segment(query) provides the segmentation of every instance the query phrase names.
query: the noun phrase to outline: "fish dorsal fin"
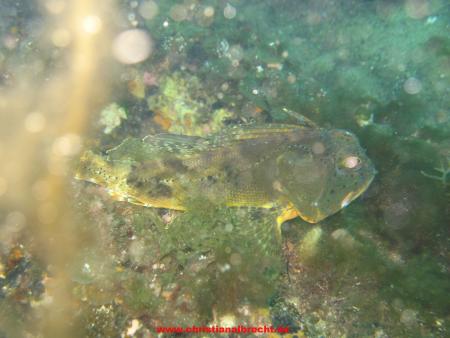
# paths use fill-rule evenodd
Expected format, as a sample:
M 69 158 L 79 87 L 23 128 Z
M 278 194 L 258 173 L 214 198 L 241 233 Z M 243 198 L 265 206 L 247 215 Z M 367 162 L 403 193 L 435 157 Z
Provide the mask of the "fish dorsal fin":
M 206 142 L 204 138 L 197 136 L 192 136 L 175 134 L 163 133 L 159 133 L 161 134 L 149 135 L 143 138 L 142 142 L 153 147 L 159 147 L 161 151 L 167 151 L 168 149 L 172 149 L 172 151 L 180 150 L 181 151 L 186 151 L 195 150 L 202 147 L 206 146 Z
M 269 137 L 272 135 L 283 134 L 295 131 L 304 129 L 305 127 L 300 125 L 278 124 L 267 124 L 263 125 L 239 125 L 224 129 L 220 134 L 215 135 L 211 135 L 207 138 L 211 140 L 216 140 L 216 143 L 220 143 L 224 144 L 242 140 L 257 139 L 264 137 Z
M 177 134 L 161 133 L 162 134 L 150 135 L 146 136 L 142 141 L 145 147 L 151 148 L 159 154 L 164 155 L 165 154 L 169 156 L 170 154 L 175 155 L 181 156 L 185 155 L 187 156 L 200 152 L 198 151 L 207 150 L 209 146 L 209 143 L 207 139 L 197 136 L 181 135 Z
M 140 162 L 151 159 L 174 155 L 189 155 L 208 148 L 208 142 L 204 139 L 200 137 L 171 134 L 164 134 L 148 135 L 142 139 L 134 138 L 127 138 L 119 145 L 107 151 L 108 159 L 115 161 L 125 161 Z
M 160 134 L 148 135 L 141 140 L 145 143 L 149 143 L 153 144 L 157 143 L 178 145 L 183 144 L 194 144 L 203 139 L 198 136 L 192 136 L 176 134 L 166 133 L 158 133 Z
M 141 140 L 134 138 L 129 137 L 124 140 L 124 141 L 115 147 L 106 151 L 107 159 L 113 161 L 122 161 L 120 162 L 129 161 L 139 161 L 142 156 L 142 147 Z
M 297 112 L 295 112 L 286 108 L 283 108 L 282 111 L 291 117 L 295 119 L 297 124 L 300 126 L 302 126 L 308 128 L 318 128 L 318 126 L 311 120 L 305 116 Z
M 164 157 L 173 155 L 182 156 L 189 156 L 200 152 L 207 151 L 232 145 L 239 141 L 265 138 L 279 134 L 283 134 L 300 130 L 316 128 L 316 125 L 307 118 L 303 118 L 304 123 L 298 124 L 272 124 L 258 125 L 254 124 L 244 125 L 238 125 L 226 128 L 221 132 L 217 134 L 213 134 L 205 137 L 183 135 L 164 133 L 145 136 L 142 140 L 137 138 L 127 138 L 122 143 L 106 152 L 108 159 L 113 161 L 128 162 L 139 162 L 160 157 Z
M 260 125 L 256 124 L 238 125 L 227 128 L 218 135 L 212 135 L 212 139 L 216 136 L 221 139 L 234 140 L 256 139 L 263 136 L 267 136 L 299 130 L 310 129 L 320 129 L 313 121 L 301 114 L 283 107 L 282 111 L 296 120 L 296 124 L 268 124 Z

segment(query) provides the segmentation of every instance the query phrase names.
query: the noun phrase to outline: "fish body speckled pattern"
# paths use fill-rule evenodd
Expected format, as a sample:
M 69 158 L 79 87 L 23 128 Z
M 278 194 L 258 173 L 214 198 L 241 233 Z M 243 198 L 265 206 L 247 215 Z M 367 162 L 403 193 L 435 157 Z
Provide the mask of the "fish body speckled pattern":
M 144 206 L 184 210 L 188 208 L 189 200 L 198 196 L 231 207 L 242 207 L 279 208 L 280 212 L 277 222 L 281 223 L 297 216 L 310 223 L 316 223 L 340 210 L 365 191 L 373 179 L 376 172 L 372 163 L 353 134 L 343 130 L 320 128 L 306 124 L 302 125 L 273 125 L 237 127 L 227 129 L 218 134 L 202 137 L 167 134 L 150 135 L 142 139 L 128 138 L 103 156 L 87 151 L 82 156 L 76 174 L 76 178 L 96 183 L 107 188 L 108 192 L 117 199 Z

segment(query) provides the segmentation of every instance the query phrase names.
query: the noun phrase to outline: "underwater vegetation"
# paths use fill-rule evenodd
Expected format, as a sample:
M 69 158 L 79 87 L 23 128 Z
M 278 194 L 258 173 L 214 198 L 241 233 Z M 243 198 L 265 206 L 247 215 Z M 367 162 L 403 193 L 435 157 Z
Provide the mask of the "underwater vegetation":
M 74 292 L 88 312 L 79 318 L 81 327 L 90 322 L 89 313 L 103 307 L 120 308 L 120 312 L 138 319 L 147 327 L 167 325 L 171 326 L 190 325 L 194 322 L 200 325 L 216 322 L 225 314 L 232 317 L 246 312 L 249 323 L 257 309 L 267 307 L 268 296 L 275 292 L 279 284 L 280 274 L 285 268 L 282 258 L 280 243 L 276 238 L 273 225 L 276 215 L 268 212 L 262 218 L 260 209 L 242 210 L 215 206 L 204 200 L 192 201 L 198 206 L 192 206 L 188 212 L 178 215 L 167 224 L 154 210 L 130 205 L 113 205 L 109 211 L 99 208 L 90 212 L 91 217 L 95 217 L 99 225 L 98 229 L 85 229 L 89 237 L 96 237 L 93 241 L 102 243 L 101 248 L 93 249 L 88 247 L 81 251 L 71 275 L 75 285 Z M 119 212 L 124 217 L 112 220 L 108 215 L 112 212 Z M 95 326 L 92 331 L 88 330 L 85 334 L 95 336 L 95 332 L 101 332 L 102 328 Z M 109 256 L 99 256 L 95 253 L 108 250 Z M 87 207 L 91 202 L 86 201 L 79 208 Z M 108 203 L 98 198 L 96 203 Z M 265 320 L 270 322 L 267 312 Z
M 116 127 L 120 126 L 122 120 L 127 118 L 125 109 L 119 106 L 115 103 L 113 103 L 103 109 L 100 115 L 100 124 L 104 126 L 104 134 L 110 134 Z
M 68 152 L 72 165 L 64 178 L 69 187 L 63 196 L 73 212 L 75 250 L 63 266 L 70 296 L 66 305 L 72 330 L 77 337 L 155 337 L 158 326 L 221 325 L 285 325 L 292 329 L 288 337 L 448 337 L 450 328 L 449 164 L 450 146 L 450 41 L 447 35 L 450 7 L 442 0 L 368 1 L 218 0 L 144 0 L 120 3 L 112 18 L 113 32 L 136 30 L 151 38 L 151 55 L 135 63 L 113 63 L 97 86 L 110 91 L 108 99 L 92 98 L 97 107 L 87 120 L 87 130 L 52 143 L 45 133 L 39 146 L 43 153 Z M 298 217 L 282 223 L 280 235 L 274 227 L 279 215 L 275 210 L 243 206 L 229 207 L 216 203 L 200 192 L 186 199 L 187 211 L 149 208 L 111 198 L 108 184 L 95 184 L 74 180 L 76 168 L 83 160 L 84 149 L 98 161 L 111 161 L 111 166 L 121 168 L 134 151 L 123 140 L 142 140 L 146 135 L 177 134 L 191 140 L 237 128 L 275 124 L 302 124 L 288 111 L 297 111 L 326 130 L 344 129 L 353 133 L 377 172 L 370 186 L 365 185 L 360 197 L 335 214 L 311 225 Z M 45 328 L 41 322 L 58 299 L 51 289 L 58 282 L 56 268 L 45 260 L 35 221 L 52 219 L 56 211 L 47 201 L 46 185 L 31 176 L 25 193 L 33 198 L 22 205 L 9 196 L 21 187 L 7 175 L 19 171 L 12 161 L 4 161 L 0 176 L 0 337 L 44 336 Z M 59 34 L 50 34 L 44 48 L 39 48 L 41 15 L 33 5 L 19 10 L 20 2 L 4 3 L 0 11 L 0 108 L 7 101 L 3 95 L 27 73 L 43 79 L 51 78 L 52 70 L 70 66 L 61 56 L 65 41 Z M 55 117 L 34 111 L 19 125 L 38 139 Z M 9 124 L 1 122 L 0 155 L 8 151 Z M 44 234 L 50 244 L 64 239 L 49 232 Z M 123 157 L 109 158 L 108 151 L 118 147 Z M 297 171 L 284 167 L 293 180 Z M 30 215 L 20 208 L 36 206 Z M 309 169 L 303 177 L 312 177 L 315 171 Z
M 211 132 L 215 132 L 224 127 L 224 120 L 233 117 L 232 113 L 223 108 L 215 107 L 216 98 L 208 95 L 201 84 L 199 78 L 185 74 L 175 73 L 161 78 L 158 81 L 159 88 L 156 94 L 150 95 L 147 99 L 148 108 L 155 113 L 153 120 L 165 130 L 176 134 L 201 136 Z

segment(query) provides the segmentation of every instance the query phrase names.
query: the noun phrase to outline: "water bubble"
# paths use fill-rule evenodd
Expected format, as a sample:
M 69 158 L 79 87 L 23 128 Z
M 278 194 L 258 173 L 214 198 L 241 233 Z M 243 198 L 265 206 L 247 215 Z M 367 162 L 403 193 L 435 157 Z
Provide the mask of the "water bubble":
M 89 34 L 94 34 L 98 33 L 101 29 L 102 25 L 102 21 L 101 20 L 98 16 L 93 15 L 89 15 L 85 17 L 84 17 L 82 21 L 82 27 L 83 31 Z
M 15 49 L 19 41 L 20 40 L 16 37 L 10 34 L 7 34 L 3 39 L 3 43 L 6 48 L 10 50 Z
M 236 266 L 241 264 L 242 262 L 242 258 L 240 254 L 238 253 L 234 253 L 230 255 L 230 264 Z
M 80 136 L 76 134 L 69 133 L 57 138 L 54 142 L 52 146 L 53 153 L 57 155 L 68 156 L 76 155 L 80 151 L 81 147 L 81 140 Z
M 135 21 L 136 17 L 135 13 L 131 12 L 132 13 L 129 13 L 127 17 L 130 22 L 131 22 Z
M 223 13 L 225 18 L 229 19 L 233 19 L 236 15 L 237 11 L 236 12 L 236 8 L 229 4 L 227 4 L 224 9 L 224 11 Z
M 319 142 L 315 142 L 312 146 L 312 150 L 314 154 L 323 154 L 325 151 L 325 147 L 323 143 Z
M 48 199 L 51 193 L 51 187 L 50 185 L 47 181 L 43 180 L 39 180 L 33 184 L 31 191 L 35 199 L 41 201 Z
M 287 79 L 288 83 L 293 84 L 297 81 L 295 80 L 297 80 L 295 75 L 291 74 L 290 73 L 287 77 Z
M 268 79 L 263 82 L 261 90 L 267 97 L 272 98 L 276 98 L 278 95 L 278 82 L 275 80 Z
M 417 323 L 418 319 L 417 318 L 417 311 L 415 311 L 411 309 L 406 309 L 402 311 L 400 318 L 400 322 L 406 326 L 412 328 L 410 327 L 414 327 Z
M 140 15 L 144 18 L 148 20 L 152 19 L 158 14 L 159 10 L 158 5 L 153 1 L 145 1 L 140 4 L 138 11 Z
M 403 228 L 411 221 L 412 217 L 411 211 L 414 207 L 408 199 L 403 197 L 396 197 L 396 199 L 390 199 L 388 204 L 383 208 L 383 214 L 385 223 L 387 227 L 391 230 L 398 230 Z
M 62 29 L 57 29 L 52 33 L 51 38 L 52 43 L 57 47 L 61 47 L 62 48 L 68 46 L 71 40 L 71 36 L 69 31 L 67 29 L 61 28 Z
M 228 52 L 229 54 L 230 59 L 240 61 L 244 56 L 244 52 L 243 48 L 239 45 L 234 45 L 230 47 Z
M 152 51 L 153 47 L 153 43 L 148 33 L 142 30 L 138 29 L 132 29 L 123 32 L 118 35 L 114 40 L 112 48 L 114 57 L 120 62 L 126 64 L 133 64 L 138 63 L 143 61 L 149 57 Z
M 19 211 L 12 211 L 6 216 L 5 223 L 16 227 L 21 228 L 25 225 L 26 221 L 26 218 L 24 214 Z
M 232 232 L 233 228 L 233 225 L 231 223 L 227 223 L 225 226 L 225 231 L 228 232 Z
M 282 70 L 283 66 L 283 64 L 279 63 L 268 63 L 267 66 L 267 68 L 271 69 L 280 70 L 278 71 Z
M 59 14 L 64 10 L 66 6 L 66 2 L 62 0 L 50 0 L 45 2 L 45 6 L 48 11 L 52 14 Z
M 353 237 L 346 229 L 341 228 L 336 230 L 331 233 L 331 237 L 344 248 L 347 249 L 351 249 L 355 247 L 356 243 L 355 239 Z
M 146 254 L 145 249 L 146 249 L 144 240 L 135 240 L 130 244 L 129 251 L 130 257 L 132 261 L 136 264 L 140 264 L 144 263 L 146 257 L 145 254 Z
M 24 123 L 25 127 L 26 130 L 31 133 L 36 133 L 41 131 L 44 129 L 46 122 L 44 115 L 38 112 L 32 112 L 26 116 Z
M 319 249 L 319 243 L 322 236 L 323 232 L 321 228 L 317 226 L 308 231 L 303 238 L 300 243 L 299 249 L 299 253 L 302 258 L 308 259 L 316 255 Z
M 178 22 L 186 20 L 188 16 L 188 11 L 186 7 L 186 6 L 179 4 L 173 6 L 170 11 L 170 16 L 173 20 Z
M 435 117 L 435 121 L 440 124 L 445 123 L 449 120 L 450 117 L 448 113 L 444 111 L 441 110 L 441 111 L 436 112 Z
M 51 202 L 45 202 L 38 206 L 37 210 L 37 214 L 39 221 L 45 224 L 49 224 L 55 221 L 57 217 L 58 213 L 58 210 L 55 204 Z
M 418 94 L 422 89 L 422 85 L 420 81 L 416 78 L 412 77 L 409 77 L 404 83 L 403 87 L 406 93 L 413 95 Z
M 420 19 L 425 17 L 429 15 L 430 14 L 427 0 L 406 0 L 405 5 L 405 10 L 407 15 L 412 18 L 416 19 Z
M 211 6 L 207 6 L 203 11 L 204 16 L 209 18 L 214 16 L 215 12 L 214 8 Z
M 0 177 L 0 196 L 4 195 L 7 191 L 8 187 L 8 181 L 4 178 Z
M 26 217 L 21 212 L 17 211 L 13 211 L 8 214 L 5 219 L 3 223 L 0 223 L 0 241 L 4 242 L 4 243 L 8 242 L 12 242 L 16 241 L 16 237 L 22 231 L 26 224 Z

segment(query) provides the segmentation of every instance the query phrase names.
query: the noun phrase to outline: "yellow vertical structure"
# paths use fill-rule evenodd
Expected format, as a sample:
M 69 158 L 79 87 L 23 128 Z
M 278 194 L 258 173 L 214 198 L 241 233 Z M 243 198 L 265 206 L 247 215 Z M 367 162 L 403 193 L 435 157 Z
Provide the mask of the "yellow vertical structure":
M 64 77 L 68 83 L 55 88 L 57 96 L 65 98 L 66 102 L 61 113 L 64 118 L 60 121 L 60 125 L 55 136 L 61 146 L 56 145 L 56 151 L 52 151 L 49 160 L 48 166 L 57 165 L 68 162 L 71 156 L 77 154 L 90 115 L 97 108 L 93 101 L 105 96 L 108 84 L 102 81 L 101 69 L 105 64 L 99 65 L 99 58 L 109 59 L 107 27 L 105 20 L 104 9 L 109 9 L 110 1 L 73 0 L 68 4 L 70 8 L 67 19 L 72 36 L 71 51 L 67 56 L 69 68 Z M 54 337 L 62 337 L 77 336 L 77 332 L 73 332 L 69 329 L 73 313 L 73 301 L 71 297 L 71 281 L 67 268 L 76 253 L 78 244 L 76 230 L 78 226 L 72 215 L 73 201 L 67 198 L 68 176 L 55 170 L 49 170 L 47 181 L 49 182 L 51 194 L 50 198 L 53 202 L 57 213 L 52 221 L 44 225 L 39 232 L 42 243 L 47 245 L 47 261 L 55 267 L 54 279 L 48 291 L 54 300 L 44 324 L 46 335 Z
M 42 321 L 38 323 L 29 323 L 29 330 L 38 329 L 47 337 L 76 337 L 77 333 L 71 331 L 70 326 L 75 307 L 71 297 L 71 279 L 67 271 L 80 243 L 75 230 L 79 227 L 72 213 L 74 202 L 68 193 L 72 177 L 69 162 L 77 156 L 90 118 L 107 99 L 108 83 L 101 78 L 109 64 L 111 43 L 108 32 L 108 21 L 113 4 L 109 1 L 73 0 L 42 0 L 42 9 L 48 13 L 45 21 L 44 36 L 30 34 L 33 44 L 39 46 L 35 50 L 16 47 L 16 61 L 10 62 L 7 71 L 14 74 L 14 82 L 0 90 L 0 187 L 0 212 L 11 213 L 24 224 L 19 233 L 30 233 L 31 241 L 24 241 L 24 249 L 43 260 L 49 268 L 49 276 L 45 279 L 46 301 L 34 305 Z M 8 243 L 20 240 L 11 233 Z

